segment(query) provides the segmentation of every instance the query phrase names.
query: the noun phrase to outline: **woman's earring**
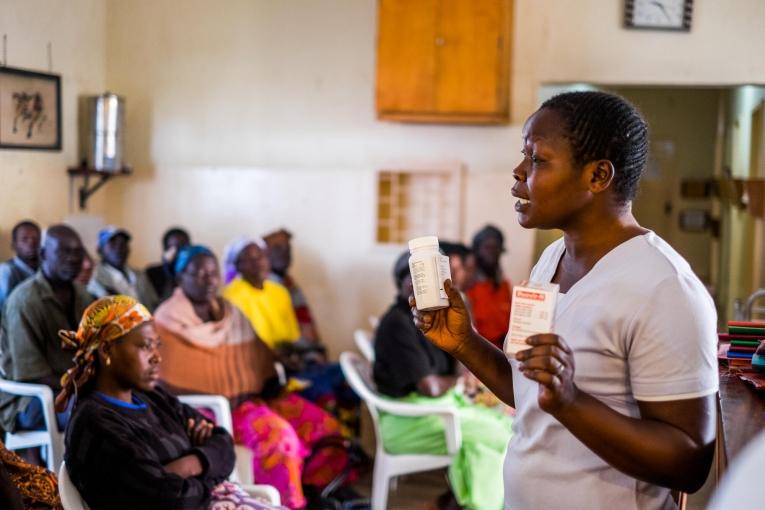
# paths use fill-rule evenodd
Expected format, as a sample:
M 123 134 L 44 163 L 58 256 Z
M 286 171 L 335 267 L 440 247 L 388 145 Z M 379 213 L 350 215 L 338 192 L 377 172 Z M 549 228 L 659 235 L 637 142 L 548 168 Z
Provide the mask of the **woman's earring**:
M 110 357 L 106 357 L 105 363 L 108 367 L 111 363 L 111 359 Z

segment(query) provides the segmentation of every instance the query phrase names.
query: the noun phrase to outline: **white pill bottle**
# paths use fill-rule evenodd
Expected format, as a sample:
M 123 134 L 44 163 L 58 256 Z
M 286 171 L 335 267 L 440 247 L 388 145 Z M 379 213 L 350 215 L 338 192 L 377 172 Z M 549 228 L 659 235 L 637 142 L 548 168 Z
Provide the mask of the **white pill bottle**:
M 422 311 L 430 311 L 448 307 L 449 303 L 444 287 L 445 280 L 451 278 L 449 262 L 449 258 L 440 253 L 438 238 L 434 236 L 426 236 L 410 240 L 408 244 L 410 252 L 409 265 L 417 308 Z

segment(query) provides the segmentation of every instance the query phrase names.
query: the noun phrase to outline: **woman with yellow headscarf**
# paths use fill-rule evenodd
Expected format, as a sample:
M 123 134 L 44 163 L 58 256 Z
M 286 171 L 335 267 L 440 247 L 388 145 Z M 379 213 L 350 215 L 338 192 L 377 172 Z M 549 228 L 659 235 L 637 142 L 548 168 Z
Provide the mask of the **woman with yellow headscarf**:
M 173 509 L 225 508 L 230 501 L 238 508 L 262 509 L 271 507 L 252 500 L 238 487 L 225 481 L 234 466 L 233 439 L 223 428 L 215 427 L 198 413 L 158 387 L 160 356 L 158 338 L 151 315 L 144 306 L 129 296 L 109 296 L 94 302 L 85 312 L 77 331 L 61 331 L 60 335 L 65 345 L 77 349 L 73 367 L 62 377 L 62 391 L 56 399 L 57 408 L 65 408 L 73 396 L 76 400 L 66 437 L 65 461 L 72 481 L 92 509 Z

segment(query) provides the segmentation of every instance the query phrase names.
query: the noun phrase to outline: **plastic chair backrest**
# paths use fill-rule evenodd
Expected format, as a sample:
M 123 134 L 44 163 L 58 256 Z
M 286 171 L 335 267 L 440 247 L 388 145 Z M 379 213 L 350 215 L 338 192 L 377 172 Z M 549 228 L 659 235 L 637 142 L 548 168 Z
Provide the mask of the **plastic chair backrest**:
M 178 398 L 181 402 L 196 409 L 209 409 L 215 416 L 216 425 L 226 429 L 229 433 L 233 435 L 233 425 L 230 406 L 228 399 L 220 395 L 205 395 L 198 394 L 194 395 L 179 395 Z
M 64 441 L 63 433 L 59 431 L 55 413 L 53 392 L 48 385 L 17 382 L 0 379 L 0 391 L 19 396 L 29 396 L 39 398 L 42 404 L 43 417 L 45 425 L 45 430 L 37 431 L 17 431 L 13 433 L 6 433 L 4 442 L 7 449 L 14 450 L 36 447 L 43 447 L 47 468 L 54 473 L 63 459 Z
M 386 506 L 390 478 L 403 474 L 434 469 L 449 466 L 461 445 L 461 435 L 457 410 L 452 406 L 407 403 L 384 397 L 377 393 L 372 377 L 371 364 L 360 355 L 354 352 L 343 352 L 340 356 L 340 364 L 349 385 L 364 401 L 372 417 L 376 438 L 375 466 L 373 473 L 372 501 L 371 506 L 373 510 L 384 510 Z M 380 425 L 380 412 L 403 416 L 419 417 L 438 416 L 444 420 L 444 437 L 446 444 L 446 455 L 418 454 L 390 454 L 385 451 Z
M 343 372 L 349 385 L 364 401 L 373 417 L 375 424 L 375 428 L 377 428 L 378 414 L 378 406 L 382 397 L 377 393 L 376 386 L 373 381 L 370 363 L 356 353 L 352 352 L 343 352 L 340 356 L 339 361 Z
M 58 482 L 59 492 L 64 510 L 89 510 L 88 504 L 84 501 L 75 485 L 73 483 L 70 478 L 64 461 L 62 461 L 58 471 Z
M 358 329 L 354 331 L 354 338 L 357 348 L 370 363 L 373 363 L 375 356 L 372 335 L 369 331 L 362 329 Z

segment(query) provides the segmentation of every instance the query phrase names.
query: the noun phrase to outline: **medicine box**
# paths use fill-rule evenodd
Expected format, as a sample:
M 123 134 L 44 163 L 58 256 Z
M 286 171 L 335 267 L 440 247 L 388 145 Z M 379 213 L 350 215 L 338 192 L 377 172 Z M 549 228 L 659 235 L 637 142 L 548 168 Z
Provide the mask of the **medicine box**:
M 530 282 L 524 285 L 514 286 L 512 294 L 511 314 L 509 329 L 505 339 L 504 350 L 506 354 L 511 355 L 530 347 L 525 341 L 530 336 L 542 333 L 549 333 L 553 331 L 553 321 L 559 286 L 551 283 L 547 284 Z

